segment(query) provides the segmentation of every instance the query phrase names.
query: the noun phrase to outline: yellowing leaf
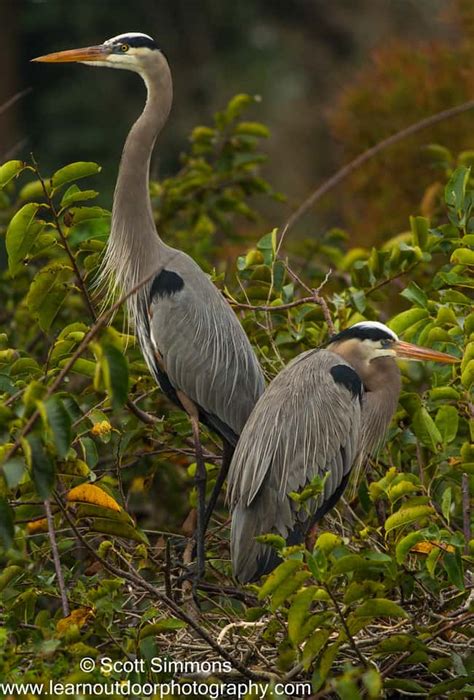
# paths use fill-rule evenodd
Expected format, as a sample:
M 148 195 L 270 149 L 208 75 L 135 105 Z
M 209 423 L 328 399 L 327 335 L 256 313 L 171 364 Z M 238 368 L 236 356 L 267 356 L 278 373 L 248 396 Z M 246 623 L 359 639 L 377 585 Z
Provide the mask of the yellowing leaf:
M 112 428 L 111 424 L 105 420 L 97 423 L 91 428 L 91 433 L 97 436 L 101 436 L 109 434 Z
M 73 625 L 77 626 L 80 630 L 94 614 L 94 611 L 90 608 L 83 607 L 72 611 L 69 616 L 58 621 L 56 627 L 57 632 L 61 635 L 65 634 Z
M 444 551 L 450 552 L 454 552 L 455 548 L 451 545 L 441 542 L 435 542 L 423 541 L 414 545 L 410 551 L 424 554 L 428 554 L 434 549 L 440 549 Z
M 67 496 L 67 500 L 70 502 L 80 502 L 89 503 L 116 511 L 120 511 L 122 510 L 120 506 L 115 500 L 99 487 L 91 484 L 82 484 L 70 490 Z
M 46 517 L 38 520 L 32 521 L 27 524 L 27 532 L 31 535 L 46 532 L 48 531 L 48 525 Z

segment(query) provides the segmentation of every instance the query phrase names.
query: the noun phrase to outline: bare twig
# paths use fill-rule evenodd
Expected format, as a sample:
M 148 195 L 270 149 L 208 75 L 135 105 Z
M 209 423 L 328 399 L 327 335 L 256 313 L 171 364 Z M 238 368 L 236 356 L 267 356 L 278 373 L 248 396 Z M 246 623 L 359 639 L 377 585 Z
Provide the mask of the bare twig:
M 336 597 L 335 597 L 330 588 L 327 584 L 323 583 L 325 589 L 330 597 L 332 601 L 336 611 L 340 619 L 349 643 L 354 651 L 361 664 L 365 667 L 368 666 L 367 662 L 357 645 L 350 631 L 345 618 L 340 607 Z
M 465 541 L 464 553 L 467 555 L 469 552 L 469 543 L 471 539 L 471 527 L 470 512 L 471 508 L 469 490 L 469 478 L 467 473 L 462 473 L 462 500 L 463 522 L 463 530 Z
M 57 579 L 61 597 L 63 613 L 63 617 L 68 617 L 70 613 L 64 580 L 59 555 L 55 533 L 53 516 L 51 510 L 49 499 L 44 500 L 44 507 L 46 515 L 48 527 L 49 536 Z
M 32 91 L 32 88 L 28 87 L 28 88 L 18 92 L 1 105 L 0 106 L 0 115 L 1 115 L 14 105 L 17 102 Z
M 279 244 L 279 248 L 288 230 L 301 218 L 307 213 L 310 208 L 326 194 L 361 166 L 387 148 L 415 134 L 440 122 L 468 111 L 474 108 L 474 99 L 437 113 L 415 123 L 384 139 L 362 153 L 340 169 L 309 195 L 297 209 L 290 216 L 284 225 Z
M 184 621 L 220 656 L 231 663 L 233 667 L 250 680 L 258 681 L 261 677 L 249 669 L 216 642 L 212 636 L 192 617 L 185 612 L 180 606 L 141 576 L 119 552 L 115 551 L 115 555 L 127 566 L 129 570 L 124 570 L 112 564 L 108 560 L 101 557 L 98 553 L 81 534 L 75 524 L 73 519 L 64 506 L 59 496 L 55 494 L 56 501 L 76 536 L 91 555 L 108 571 L 114 575 L 128 581 L 166 606 L 180 619 Z
M 423 640 L 425 644 L 435 639 L 446 632 L 474 618 L 474 613 L 468 611 L 467 613 L 441 627 L 429 637 Z M 382 679 L 386 677 L 413 652 L 407 651 L 401 654 L 400 656 L 385 667 L 381 669 L 381 673 Z

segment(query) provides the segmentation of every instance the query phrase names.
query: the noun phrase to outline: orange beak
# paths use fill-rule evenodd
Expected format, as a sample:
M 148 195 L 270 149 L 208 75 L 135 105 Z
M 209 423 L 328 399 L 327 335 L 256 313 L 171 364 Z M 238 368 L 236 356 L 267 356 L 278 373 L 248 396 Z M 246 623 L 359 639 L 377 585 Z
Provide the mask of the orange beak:
M 46 62 L 57 63 L 62 62 L 84 62 L 105 61 L 112 52 L 112 48 L 104 45 L 97 45 L 97 46 L 75 49 L 52 53 L 32 59 L 33 62 Z
M 392 346 L 398 358 L 405 359 L 423 361 L 431 360 L 436 362 L 453 364 L 459 362 L 459 359 L 451 355 L 431 349 L 422 347 L 402 341 L 395 341 Z

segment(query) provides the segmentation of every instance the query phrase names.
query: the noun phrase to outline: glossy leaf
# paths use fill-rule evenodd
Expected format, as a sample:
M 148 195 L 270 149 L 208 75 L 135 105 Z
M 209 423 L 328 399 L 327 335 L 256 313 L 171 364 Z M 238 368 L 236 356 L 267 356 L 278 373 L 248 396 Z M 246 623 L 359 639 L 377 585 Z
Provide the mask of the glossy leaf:
M 20 270 L 27 255 L 30 251 L 43 225 L 35 220 L 40 205 L 36 203 L 28 203 L 23 206 L 12 218 L 8 227 L 6 235 L 6 247 L 8 255 L 8 262 L 10 274 L 13 276 Z

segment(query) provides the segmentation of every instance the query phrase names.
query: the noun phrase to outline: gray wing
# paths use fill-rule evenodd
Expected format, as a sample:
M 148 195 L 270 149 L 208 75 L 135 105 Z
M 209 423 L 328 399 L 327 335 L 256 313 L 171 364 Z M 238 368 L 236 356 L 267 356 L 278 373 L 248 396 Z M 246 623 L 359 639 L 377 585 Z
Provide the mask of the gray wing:
M 327 350 L 305 352 L 299 356 L 274 379 L 256 405 L 239 439 L 228 477 L 230 506 L 233 512 L 231 535 L 231 551 L 234 570 L 239 579 L 245 581 L 257 577 L 273 566 L 270 562 L 271 549 L 254 542 L 255 535 L 271 532 L 282 535 L 291 543 L 301 539 L 309 522 L 303 523 L 307 515 L 303 509 L 297 512 L 294 501 L 287 496 L 292 491 L 299 491 L 317 475 L 322 477 L 328 471 L 323 493 L 308 504 L 311 516 L 324 514 L 324 505 L 333 504 L 340 494 L 352 466 L 358 457 L 361 433 L 361 411 L 362 385 L 356 371 L 339 356 Z
M 152 344 L 161 357 L 167 377 L 173 388 L 181 391 L 199 407 L 239 435 L 256 402 L 264 389 L 264 377 L 252 347 L 236 315 L 221 294 L 199 267 L 189 256 L 179 252 L 157 276 L 150 289 L 149 324 Z

